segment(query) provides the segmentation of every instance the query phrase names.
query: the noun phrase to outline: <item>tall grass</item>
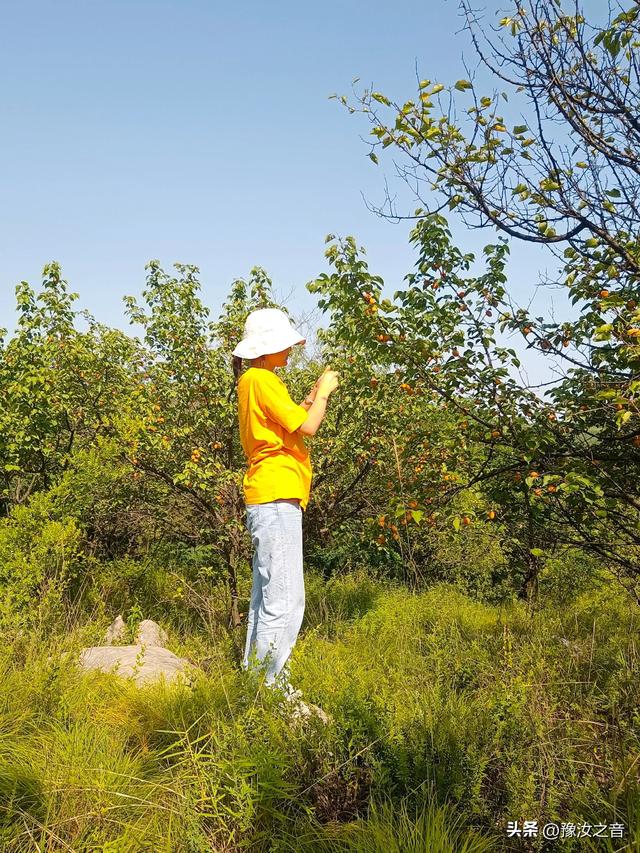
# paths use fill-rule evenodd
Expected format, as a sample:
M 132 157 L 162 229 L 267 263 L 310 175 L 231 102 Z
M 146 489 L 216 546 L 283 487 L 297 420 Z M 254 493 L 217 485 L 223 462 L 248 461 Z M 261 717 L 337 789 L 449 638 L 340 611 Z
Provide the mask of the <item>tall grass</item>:
M 494 850 L 499 842 L 497 835 L 483 835 L 466 826 L 462 814 L 450 805 L 439 805 L 430 798 L 415 808 L 402 801 L 396 803 L 389 799 L 373 804 L 366 819 L 360 819 L 344 825 L 336 824 L 326 827 L 312 824 L 292 839 L 281 838 L 274 847 L 274 851 L 290 851 L 294 853 L 426 853 L 488 853 Z
M 601 590 L 560 609 L 551 603 L 532 615 L 519 604 L 499 607 L 474 602 L 449 585 L 439 585 L 417 595 L 358 575 L 325 583 L 310 577 L 305 628 L 292 661 L 292 679 L 305 695 L 332 715 L 331 725 L 293 719 L 283 698 L 237 668 L 233 640 L 185 616 L 180 607 L 165 610 L 171 648 L 204 666 L 192 685 L 157 685 L 140 688 L 113 675 L 79 673 L 75 663 L 80 647 L 100 637 L 108 618 L 77 620 L 69 632 L 6 629 L 0 653 L 0 850 L 12 853 L 31 851 L 252 851 L 475 851 L 507 849 L 506 820 L 624 822 L 640 844 L 637 798 L 640 766 L 640 689 L 636 607 L 615 590 Z M 581 841 L 561 849 L 590 849 Z

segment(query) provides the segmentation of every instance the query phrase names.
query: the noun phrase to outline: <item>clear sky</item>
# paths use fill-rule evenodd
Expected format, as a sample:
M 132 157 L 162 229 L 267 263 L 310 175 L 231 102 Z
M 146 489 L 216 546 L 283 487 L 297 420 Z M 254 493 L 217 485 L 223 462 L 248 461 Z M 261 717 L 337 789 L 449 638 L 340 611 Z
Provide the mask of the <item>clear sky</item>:
M 256 2 L 221 3 L 214 0 L 26 0 L 3 7 L 0 99 L 3 132 L 0 150 L 0 325 L 12 330 L 15 320 L 14 285 L 23 278 L 37 286 L 43 264 L 57 259 L 80 302 L 102 322 L 128 330 L 121 296 L 141 293 L 148 259 L 157 258 L 168 268 L 175 261 L 197 264 L 201 270 L 204 300 L 215 316 L 233 278 L 247 276 L 252 265 L 263 265 L 294 314 L 314 305 L 303 285 L 325 268 L 324 237 L 329 232 L 354 235 L 367 248 L 370 267 L 395 289 L 412 264 L 406 224 L 392 225 L 367 211 L 361 194 L 380 201 L 385 171 L 369 162 L 362 140 L 369 127 L 328 98 L 333 92 L 349 93 L 354 76 L 395 98 L 411 97 L 418 75 L 447 83 L 466 76 L 461 57 L 474 58 L 461 27 L 456 0 L 409 0 L 395 4 L 326 0 L 322 3 Z M 531 252 L 519 255 L 512 271 L 523 294 L 534 285 L 545 257 Z M 472 249 L 490 241 L 487 234 L 467 236 Z

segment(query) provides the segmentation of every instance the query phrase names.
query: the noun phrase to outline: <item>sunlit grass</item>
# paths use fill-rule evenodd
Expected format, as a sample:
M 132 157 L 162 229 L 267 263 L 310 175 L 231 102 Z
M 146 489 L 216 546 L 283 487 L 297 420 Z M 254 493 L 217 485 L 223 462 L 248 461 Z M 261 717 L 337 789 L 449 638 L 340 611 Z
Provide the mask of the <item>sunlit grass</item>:
M 637 790 L 640 747 L 637 615 L 634 604 L 613 591 L 591 600 L 578 598 L 570 609 L 548 605 L 532 615 L 525 606 L 498 607 L 471 601 L 453 587 L 441 585 L 419 594 L 354 576 L 323 583 L 310 577 L 307 620 L 292 663 L 292 678 L 309 700 L 322 706 L 332 717 L 331 725 L 294 720 L 280 696 L 237 668 L 230 640 L 220 645 L 205 624 L 199 630 L 181 616 L 167 623 L 172 648 L 207 664 L 191 686 L 159 684 L 142 688 L 111 675 L 79 672 L 74 663 L 80 648 L 102 635 L 106 620 L 77 620 L 59 634 L 7 630 L 0 656 L 0 849 L 12 853 L 35 850 L 178 851 L 243 850 L 334 851 L 479 851 L 501 848 L 507 820 L 593 821 L 598 814 L 639 827 L 631 792 Z

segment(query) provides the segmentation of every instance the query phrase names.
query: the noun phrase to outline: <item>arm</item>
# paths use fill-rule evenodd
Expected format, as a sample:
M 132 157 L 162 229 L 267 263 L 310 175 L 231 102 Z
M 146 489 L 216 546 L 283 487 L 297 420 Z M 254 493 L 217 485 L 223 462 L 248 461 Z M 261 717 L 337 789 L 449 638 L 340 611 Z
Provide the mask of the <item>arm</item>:
M 313 404 L 316 398 L 316 393 L 315 389 L 309 393 L 304 401 L 299 405 L 303 408 L 308 412 Z
M 316 432 L 325 416 L 328 397 L 324 395 L 316 397 L 309 407 L 307 418 L 299 428 L 299 432 L 305 435 L 313 436 Z
M 309 408 L 307 418 L 299 428 L 301 434 L 313 436 L 316 432 L 325 416 L 327 402 L 329 395 L 338 387 L 338 374 L 327 367 L 322 375 L 314 387 L 314 399 Z
M 322 376 L 316 380 L 316 381 L 313 387 L 306 397 L 304 401 L 299 405 L 306 410 L 309 411 L 314 401 L 315 401 L 318 390 Z M 330 368 L 326 367 L 324 371 L 323 376 Z

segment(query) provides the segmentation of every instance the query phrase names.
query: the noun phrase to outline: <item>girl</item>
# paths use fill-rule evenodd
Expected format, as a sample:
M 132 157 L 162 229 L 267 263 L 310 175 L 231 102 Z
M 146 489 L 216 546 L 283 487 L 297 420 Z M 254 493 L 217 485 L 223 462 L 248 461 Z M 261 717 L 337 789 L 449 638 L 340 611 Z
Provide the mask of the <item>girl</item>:
M 248 526 L 253 546 L 253 579 L 243 666 L 256 665 L 264 669 L 266 684 L 273 684 L 279 675 L 289 693 L 288 675 L 283 672 L 301 626 L 305 603 L 302 540 L 302 512 L 308 504 L 312 469 L 302 435 L 314 435 L 324 417 L 328 398 L 338 385 L 338 374 L 327 367 L 301 406 L 293 402 L 283 382 L 274 372 L 275 368 L 285 366 L 292 347 L 306 341 L 291 325 L 286 315 L 278 309 L 260 309 L 251 313 L 246 320 L 243 338 L 234 351 L 234 374 L 237 380 L 240 438 L 249 465 L 243 481 Z M 252 365 L 240 376 L 242 359 L 249 359 Z

